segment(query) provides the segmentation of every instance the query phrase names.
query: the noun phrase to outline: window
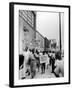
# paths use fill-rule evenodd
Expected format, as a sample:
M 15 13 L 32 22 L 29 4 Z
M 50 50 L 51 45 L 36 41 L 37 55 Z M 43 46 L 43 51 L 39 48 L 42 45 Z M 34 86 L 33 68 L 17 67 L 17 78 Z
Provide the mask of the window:
M 32 11 L 20 10 L 19 9 L 19 14 L 28 24 L 32 27 L 34 27 L 34 15 Z

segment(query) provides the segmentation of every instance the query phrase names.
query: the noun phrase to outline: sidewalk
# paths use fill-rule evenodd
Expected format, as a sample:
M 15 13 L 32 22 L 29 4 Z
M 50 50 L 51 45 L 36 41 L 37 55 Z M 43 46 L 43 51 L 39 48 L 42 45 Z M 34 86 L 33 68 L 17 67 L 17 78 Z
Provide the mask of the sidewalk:
M 51 74 L 51 66 L 49 66 L 48 69 L 45 70 L 45 73 L 41 74 L 41 71 L 36 73 L 35 79 L 36 78 L 55 78 L 55 76 L 52 72 Z
M 37 71 L 39 70 L 36 70 L 36 74 L 34 78 L 34 79 L 41 78 L 55 78 L 55 76 L 52 72 L 51 74 L 51 66 L 49 66 L 48 69 L 45 70 L 45 73 L 41 74 L 41 68 L 39 72 Z M 23 76 L 23 69 L 21 69 L 19 73 L 20 73 L 20 78 L 24 77 Z M 30 76 L 27 76 L 26 79 L 30 79 Z

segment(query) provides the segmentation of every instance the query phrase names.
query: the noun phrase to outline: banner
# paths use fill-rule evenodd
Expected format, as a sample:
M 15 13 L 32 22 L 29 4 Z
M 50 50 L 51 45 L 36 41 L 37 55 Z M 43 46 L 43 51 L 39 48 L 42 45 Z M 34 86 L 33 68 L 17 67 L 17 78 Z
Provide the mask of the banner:
M 46 63 L 47 61 L 47 56 L 45 55 L 41 55 L 40 58 L 40 63 Z

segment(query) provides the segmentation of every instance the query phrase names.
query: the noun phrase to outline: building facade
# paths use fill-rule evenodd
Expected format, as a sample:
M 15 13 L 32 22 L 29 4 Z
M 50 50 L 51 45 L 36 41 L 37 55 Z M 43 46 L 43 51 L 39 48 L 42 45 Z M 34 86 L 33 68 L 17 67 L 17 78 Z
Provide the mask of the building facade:
M 57 49 L 57 44 L 56 39 L 50 39 L 50 50 L 52 51 L 56 51 Z
M 35 32 L 36 28 L 36 13 L 32 11 L 23 10 L 19 10 L 19 54 L 23 54 L 22 53 L 25 48 L 26 47 L 30 47 L 28 48 L 33 47 L 29 44 L 31 44 L 32 40 L 36 38 L 36 30 Z
M 48 51 L 50 47 L 51 41 L 46 38 L 48 37 L 45 37 L 44 40 L 44 48 L 45 46 L 44 50 L 47 51 Z
M 37 49 L 41 50 L 42 52 L 44 49 L 44 38 L 37 30 L 36 33 L 36 37 L 37 45 Z

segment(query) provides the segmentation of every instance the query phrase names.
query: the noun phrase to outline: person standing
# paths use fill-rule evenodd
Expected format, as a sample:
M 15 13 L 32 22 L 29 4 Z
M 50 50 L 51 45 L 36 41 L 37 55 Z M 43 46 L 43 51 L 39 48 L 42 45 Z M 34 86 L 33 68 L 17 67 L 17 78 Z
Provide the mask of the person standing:
M 55 61 L 55 57 L 54 59 L 53 55 L 51 55 L 51 59 L 52 71 L 51 73 L 54 73 L 55 65 L 54 67 Z
M 40 62 L 39 53 L 36 49 L 36 52 L 34 54 L 36 60 L 38 71 L 39 73 L 40 69 Z
M 49 62 L 48 51 L 47 53 L 46 51 L 46 55 L 45 55 L 47 60 L 46 61 L 46 67 L 48 70 Z
M 45 56 L 45 52 L 44 50 L 41 56 L 41 67 L 42 73 L 41 71 L 42 74 L 45 73 L 45 68 L 46 60 Z
M 30 51 L 29 53 L 28 47 L 26 47 L 24 52 L 23 53 L 24 58 L 23 67 L 23 75 L 22 79 L 25 79 L 26 78 L 26 74 L 28 67 L 27 62 L 28 62 Z
M 39 56 L 40 60 L 41 70 L 41 74 L 43 74 L 43 52 L 40 52 Z
M 62 59 L 61 54 L 61 52 L 57 52 L 56 54 L 56 58 L 55 65 L 56 67 L 54 71 L 56 77 L 64 77 L 64 56 Z
M 29 58 L 30 62 L 30 70 L 31 78 L 32 80 L 35 76 L 36 74 L 36 61 L 34 55 L 34 48 L 31 52 L 31 54 Z

